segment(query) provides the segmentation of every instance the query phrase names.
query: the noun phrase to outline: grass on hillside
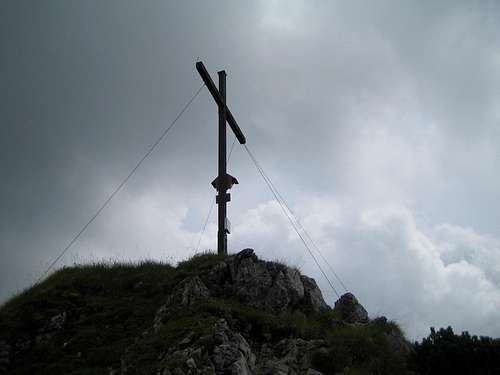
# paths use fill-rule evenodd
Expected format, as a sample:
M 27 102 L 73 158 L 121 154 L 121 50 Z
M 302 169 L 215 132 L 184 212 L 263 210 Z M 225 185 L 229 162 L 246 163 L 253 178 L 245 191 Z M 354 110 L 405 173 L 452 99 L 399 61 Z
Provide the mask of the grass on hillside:
M 159 355 L 192 331 L 201 338 L 218 318 L 224 317 L 233 328 L 241 331 L 254 343 L 269 341 L 276 342 L 285 337 L 321 338 L 330 343 L 332 348 L 326 357 L 314 358 L 316 368 L 326 374 L 337 372 L 349 367 L 349 373 L 377 373 L 390 374 L 403 373 L 402 359 L 394 355 L 384 340 L 384 335 L 392 329 L 399 329 L 392 323 L 380 323 L 357 327 L 352 327 L 336 324 L 332 311 L 314 314 L 297 311 L 286 313 L 279 316 L 245 306 L 229 298 L 210 299 L 190 307 L 180 307 L 174 310 L 159 332 L 144 335 L 151 327 L 155 314 L 175 285 L 188 276 L 202 275 L 223 259 L 219 255 L 205 252 L 180 263 L 176 266 L 148 261 L 135 264 L 125 263 L 98 263 L 64 268 L 51 275 L 41 283 L 26 290 L 8 301 L 0 307 L 0 338 L 14 337 L 18 340 L 33 343 L 39 330 L 54 316 L 64 311 L 67 315 L 65 329 L 44 345 L 35 345 L 16 359 L 15 369 L 11 374 L 108 374 L 111 368 L 119 368 L 123 357 L 137 366 L 130 373 L 144 374 L 155 373 Z

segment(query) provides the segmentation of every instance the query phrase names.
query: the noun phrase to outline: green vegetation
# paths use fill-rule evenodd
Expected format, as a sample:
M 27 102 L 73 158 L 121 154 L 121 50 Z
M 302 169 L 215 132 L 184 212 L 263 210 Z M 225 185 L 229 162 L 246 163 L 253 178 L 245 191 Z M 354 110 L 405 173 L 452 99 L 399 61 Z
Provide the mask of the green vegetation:
M 162 326 L 156 332 L 152 326 L 156 313 L 176 284 L 187 277 L 197 275 L 203 278 L 210 269 L 223 260 L 217 255 L 205 253 L 182 262 L 176 267 L 166 264 L 147 262 L 136 264 L 95 264 L 63 268 L 42 282 L 10 300 L 0 308 L 0 339 L 15 338 L 25 343 L 29 349 L 16 356 L 11 374 L 109 374 L 110 370 L 119 368 L 124 358 L 135 367 L 127 369 L 130 374 L 153 374 L 157 372 L 159 356 L 189 334 L 198 338 L 205 337 L 218 319 L 224 318 L 232 329 L 242 332 L 251 344 L 276 343 L 283 338 L 324 339 L 331 349 L 316 353 L 313 358 L 314 367 L 326 374 L 341 372 L 345 374 L 405 374 L 407 356 L 389 344 L 387 337 L 396 336 L 403 338 L 397 325 L 382 319 L 373 320 L 369 324 L 352 326 L 338 322 L 334 311 L 314 312 L 296 310 L 277 315 L 243 305 L 229 296 L 217 296 L 190 306 L 173 307 Z M 43 341 L 36 339 L 50 320 L 63 312 L 66 314 L 64 328 L 49 340 Z
M 165 297 L 176 281 L 176 269 L 169 265 L 150 262 L 144 262 L 139 264 L 95 264 L 64 268 L 50 276 L 43 282 L 25 291 L 4 304 L 0 310 L 0 330 L 2 338 L 15 337 L 25 341 L 32 348 L 15 361 L 19 364 L 11 374 L 53 374 L 57 373 L 94 374 L 106 373 L 106 367 L 120 367 L 120 358 L 124 351 L 142 331 L 147 328 Z M 67 312 L 67 322 L 63 331 L 45 345 L 33 345 L 37 334 L 51 318 L 62 312 Z
M 431 327 L 431 332 L 428 337 L 423 339 L 421 343 L 415 343 L 415 348 L 414 355 L 412 359 L 412 366 L 417 373 L 424 375 L 444 374 L 469 375 L 487 375 L 500 374 L 500 339 L 494 339 L 487 337 L 472 336 L 468 332 L 464 332 L 460 335 L 455 334 L 450 326 L 446 329 L 442 328 L 437 331 Z
M 327 340 L 331 348 L 327 354 L 314 359 L 315 368 L 322 371 L 326 374 L 333 374 L 341 371 L 345 368 L 349 368 L 348 374 L 407 374 L 407 357 L 401 349 L 394 346 L 398 344 L 387 339 L 387 337 L 404 337 L 399 327 L 393 322 L 388 322 L 383 318 L 373 320 L 370 324 L 356 327 L 340 326 L 327 332 Z

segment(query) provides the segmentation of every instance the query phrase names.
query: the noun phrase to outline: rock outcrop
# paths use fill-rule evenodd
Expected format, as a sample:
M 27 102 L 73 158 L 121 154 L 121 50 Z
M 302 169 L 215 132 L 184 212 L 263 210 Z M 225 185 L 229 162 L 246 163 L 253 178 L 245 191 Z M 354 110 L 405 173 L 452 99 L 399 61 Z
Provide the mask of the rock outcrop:
M 159 373 L 163 375 L 178 374 L 238 374 L 245 375 L 254 373 L 256 364 L 256 358 L 251 349 L 249 344 L 241 334 L 230 329 L 225 319 L 221 319 L 214 324 L 210 333 L 194 339 L 194 333 L 190 333 L 175 346 L 162 356 L 159 365 Z
M 324 300 L 321 292 L 314 279 L 303 276 L 297 270 L 278 263 L 259 260 L 252 249 L 245 249 L 237 254 L 229 257 L 213 269 L 206 279 L 208 286 L 215 290 L 219 289 L 219 294 L 236 296 L 242 304 L 275 313 L 279 313 L 299 307 L 316 311 L 329 308 Z
M 275 346 L 263 345 L 260 352 L 260 362 L 259 373 L 266 374 L 320 374 L 322 373 L 312 368 L 312 359 L 315 354 L 322 353 L 328 355 L 327 349 L 328 345 L 325 340 L 306 340 L 299 338 L 289 338 L 280 340 Z
M 221 319 L 214 324 L 209 334 L 193 339 L 194 333 L 190 333 L 175 346 L 162 356 L 159 365 L 159 374 L 165 375 L 182 374 L 224 374 L 241 375 L 262 374 L 291 375 L 300 374 L 321 375 L 322 373 L 312 368 L 312 359 L 315 353 L 322 352 L 327 352 L 327 343 L 323 340 L 283 339 L 274 345 L 266 343 L 260 345 L 259 349 L 255 354 L 251 346 L 241 334 L 231 329 L 226 320 Z
M 331 310 L 324 300 L 321 292 L 314 279 L 301 275 L 298 270 L 278 263 L 259 260 L 252 249 L 245 249 L 237 254 L 227 257 L 204 274 L 182 280 L 166 299 L 166 303 L 158 310 L 154 322 L 154 329 L 157 333 L 169 318 L 172 309 L 190 305 L 213 297 L 236 298 L 242 305 L 276 314 L 291 312 L 297 309 L 314 312 Z M 298 374 L 321 375 L 322 373 L 312 367 L 312 359 L 316 354 L 328 356 L 328 344 L 323 340 L 306 340 L 299 338 L 286 338 L 275 343 L 269 342 L 249 343 L 240 332 L 234 331 L 225 319 L 220 319 L 213 326 L 209 333 L 199 336 L 191 332 L 165 353 L 161 358 L 159 366 L 161 375 L 204 374 L 231 374 L 238 375 L 261 374 Z M 352 294 L 348 293 L 341 297 L 336 307 L 342 319 L 349 323 L 368 321 L 368 315 Z
M 342 295 L 339 300 L 335 302 L 334 312 L 336 313 L 337 318 L 346 323 L 350 323 L 352 324 L 359 323 L 363 324 L 369 322 L 368 314 L 364 307 L 359 303 L 355 296 L 351 293 L 347 293 Z
M 185 307 L 193 305 L 193 304 L 209 297 L 210 293 L 203 281 L 197 276 L 187 278 L 182 281 L 178 285 L 167 298 L 166 303 L 160 307 L 155 316 L 153 326 L 154 331 L 158 331 L 161 326 L 163 321 L 168 317 L 169 309 L 172 307 L 184 306 Z

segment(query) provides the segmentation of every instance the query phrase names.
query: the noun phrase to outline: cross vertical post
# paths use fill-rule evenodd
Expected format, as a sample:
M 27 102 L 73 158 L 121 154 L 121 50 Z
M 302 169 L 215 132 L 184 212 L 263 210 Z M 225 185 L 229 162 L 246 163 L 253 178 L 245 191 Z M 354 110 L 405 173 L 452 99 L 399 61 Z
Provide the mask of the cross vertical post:
M 218 179 L 221 182 L 226 180 L 227 169 L 226 146 L 226 72 L 223 70 L 218 72 L 219 82 L 219 91 L 222 101 L 221 105 L 218 106 Z M 227 255 L 227 235 L 226 231 L 227 209 L 227 200 L 226 196 L 227 188 L 225 183 L 219 183 L 218 190 L 218 197 L 217 201 L 218 205 L 218 225 L 217 250 L 219 255 Z

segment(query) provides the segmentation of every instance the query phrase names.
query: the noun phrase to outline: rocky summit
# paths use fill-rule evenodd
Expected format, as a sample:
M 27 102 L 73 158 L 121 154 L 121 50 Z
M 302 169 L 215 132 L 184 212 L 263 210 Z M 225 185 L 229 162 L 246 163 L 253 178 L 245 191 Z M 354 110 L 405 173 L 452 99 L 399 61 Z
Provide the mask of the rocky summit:
M 251 248 L 225 258 L 212 254 L 199 255 L 174 267 L 166 264 L 144 263 L 138 265 L 120 264 L 98 264 L 65 268 L 4 304 L 0 310 L 0 373 L 19 374 L 144 374 L 161 375 L 206 374 L 309 374 L 408 374 L 407 361 L 412 349 L 396 324 L 382 317 L 370 320 L 366 311 L 353 294 L 345 293 L 335 304 L 334 309 L 327 305 L 315 280 L 303 275 L 296 269 L 280 263 L 260 260 Z

